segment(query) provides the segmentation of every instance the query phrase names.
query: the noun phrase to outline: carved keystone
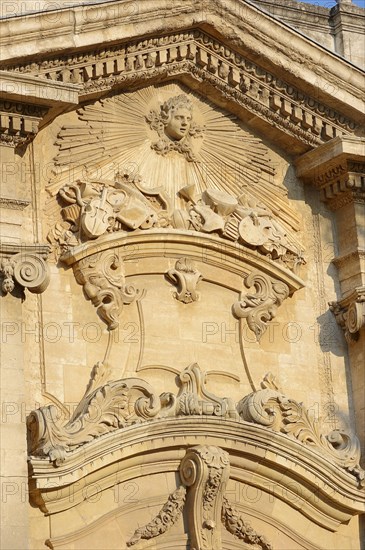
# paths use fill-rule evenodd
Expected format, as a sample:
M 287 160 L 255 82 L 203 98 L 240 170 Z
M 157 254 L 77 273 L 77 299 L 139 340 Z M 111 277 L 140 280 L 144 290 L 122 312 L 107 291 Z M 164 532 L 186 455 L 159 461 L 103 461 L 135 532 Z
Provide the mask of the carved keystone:
M 221 538 L 221 519 L 224 491 L 229 478 L 229 454 L 218 447 L 208 446 L 197 446 L 188 450 L 180 466 L 180 474 L 183 484 L 188 487 L 186 506 L 190 538 L 190 543 L 192 550 L 215 550 L 222 547 Z

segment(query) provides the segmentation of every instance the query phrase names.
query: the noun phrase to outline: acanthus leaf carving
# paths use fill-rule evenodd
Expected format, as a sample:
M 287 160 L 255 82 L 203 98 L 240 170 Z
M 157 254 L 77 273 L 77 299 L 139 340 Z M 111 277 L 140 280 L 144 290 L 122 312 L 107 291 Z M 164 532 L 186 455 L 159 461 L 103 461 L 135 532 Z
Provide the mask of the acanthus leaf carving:
M 49 457 L 56 467 L 65 460 L 67 453 L 107 433 L 137 422 L 156 417 L 161 409 L 161 400 L 148 383 L 139 379 L 131 378 L 110 382 L 97 388 L 90 393 L 86 393 L 69 421 L 65 422 L 54 405 L 47 406 L 33 411 L 28 417 L 27 422 L 30 435 L 30 453 L 34 456 Z M 135 391 L 139 397 L 135 398 Z M 165 407 L 169 406 L 165 402 Z
M 158 514 L 146 525 L 137 529 L 131 539 L 127 543 L 128 548 L 137 544 L 142 539 L 146 539 L 148 540 L 156 537 L 166 532 L 180 517 L 185 503 L 186 493 L 186 489 L 184 486 L 180 486 L 172 493 Z
M 245 521 L 233 506 L 229 502 L 226 497 L 223 498 L 222 513 L 222 521 L 228 531 L 237 538 L 247 543 L 256 545 L 263 550 L 273 550 L 273 547 L 265 537 L 257 533 L 252 527 L 249 522 Z
M 304 445 L 324 453 L 332 463 L 346 470 L 358 479 L 361 485 L 364 481 L 364 472 L 359 465 L 360 455 L 360 446 L 357 437 L 344 431 L 334 430 L 325 436 L 320 421 L 314 420 L 304 405 L 283 395 L 274 377 L 269 373 L 261 384 L 261 389 L 250 394 L 242 399 L 236 407 L 230 398 L 221 398 L 209 393 L 205 387 L 205 377 L 197 364 L 190 365 L 179 376 L 180 391 L 176 394 L 170 393 L 157 394 L 151 386 L 143 380 L 136 378 L 125 379 L 104 383 L 109 371 L 103 364 L 98 363 L 93 371 L 91 379 L 85 394 L 71 418 L 66 420 L 53 404 L 33 411 L 27 419 L 30 455 L 49 459 L 57 466 L 75 449 L 103 435 L 137 423 L 166 418 L 188 416 L 192 415 L 218 417 L 231 420 L 248 422 L 260 425 L 289 437 Z
M 258 342 L 266 330 L 268 324 L 276 315 L 278 308 L 289 295 L 289 287 L 281 281 L 274 280 L 262 273 L 257 273 L 253 272 L 244 279 L 244 284 L 248 289 L 254 287 L 256 291 L 255 293 L 248 293 L 242 296 L 239 301 L 233 303 L 233 312 L 237 318 L 246 318 L 248 326 L 255 334 Z
M 275 380 L 271 375 L 266 375 L 261 389 L 245 397 L 238 403 L 237 410 L 243 420 L 266 426 L 274 431 L 288 435 L 303 444 L 316 449 L 330 458 L 334 463 L 356 476 L 361 486 L 364 482 L 364 472 L 359 465 L 360 457 L 360 445 L 357 437 L 341 430 L 332 430 L 327 436 L 323 432 L 323 428 L 319 419 L 313 419 L 309 411 L 303 404 L 287 397 L 279 391 Z
M 203 279 L 202 275 L 190 259 L 185 257 L 176 261 L 175 268 L 167 271 L 166 275 L 169 280 L 177 286 L 177 291 L 175 294 L 176 299 L 181 302 L 187 304 L 198 300 L 199 296 L 196 290 L 197 284 Z
M 109 330 L 113 330 L 117 328 L 119 324 L 118 318 L 121 313 L 124 304 L 129 304 L 136 299 L 139 293 L 132 285 L 127 285 L 123 271 L 123 265 L 118 255 L 115 251 L 107 251 L 94 254 L 82 259 L 73 265 L 74 274 L 77 281 L 83 288 L 86 296 L 93 304 L 97 309 L 97 313 L 107 325 Z

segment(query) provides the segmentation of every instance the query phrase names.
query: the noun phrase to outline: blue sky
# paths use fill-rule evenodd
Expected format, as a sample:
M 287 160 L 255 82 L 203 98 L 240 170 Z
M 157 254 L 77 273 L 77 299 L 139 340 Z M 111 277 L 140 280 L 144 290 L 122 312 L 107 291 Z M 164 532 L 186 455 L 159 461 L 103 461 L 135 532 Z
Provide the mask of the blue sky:
M 337 4 L 335 0 L 299 0 L 305 3 L 308 3 L 325 7 L 330 8 Z M 354 4 L 360 7 L 365 8 L 365 0 L 353 0 Z

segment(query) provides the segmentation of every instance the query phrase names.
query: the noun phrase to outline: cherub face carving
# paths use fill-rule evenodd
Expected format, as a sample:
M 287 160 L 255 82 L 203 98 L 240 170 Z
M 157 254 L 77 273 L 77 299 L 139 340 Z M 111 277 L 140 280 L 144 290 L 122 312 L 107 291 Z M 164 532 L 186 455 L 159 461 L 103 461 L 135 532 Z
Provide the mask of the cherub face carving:
M 165 134 L 171 139 L 176 140 L 180 140 L 184 138 L 188 133 L 190 129 L 192 117 L 191 111 L 185 108 L 181 107 L 174 110 L 171 114 L 169 122 L 165 125 Z
M 158 110 L 151 110 L 147 116 L 145 117 L 151 128 L 157 132 L 159 139 L 150 145 L 158 154 L 166 155 L 171 151 L 179 152 L 189 161 L 197 161 L 193 146 L 194 139 L 201 138 L 204 131 L 204 127 L 200 126 L 194 121 L 193 104 L 189 97 L 185 94 L 181 94 L 176 96 L 171 97 L 162 104 Z
M 161 118 L 164 128 L 165 135 L 171 139 L 179 141 L 188 135 L 191 126 L 192 118 L 192 104 L 186 95 L 183 94 L 173 97 L 166 101 L 161 107 Z

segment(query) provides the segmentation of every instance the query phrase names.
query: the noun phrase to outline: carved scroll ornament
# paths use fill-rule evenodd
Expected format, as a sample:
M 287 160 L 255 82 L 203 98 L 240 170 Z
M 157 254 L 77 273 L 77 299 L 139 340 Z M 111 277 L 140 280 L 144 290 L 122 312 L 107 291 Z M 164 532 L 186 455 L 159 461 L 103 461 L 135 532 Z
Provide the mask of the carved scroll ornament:
M 288 398 L 280 392 L 272 375 L 267 375 L 261 385 L 262 389 L 252 393 L 242 399 L 236 407 L 231 399 L 218 397 L 208 392 L 205 386 L 205 376 L 196 363 L 186 368 L 179 376 L 180 389 L 177 394 L 165 393 L 159 394 L 144 380 L 133 378 L 104 383 L 103 375 L 98 382 L 104 384 L 97 388 L 97 383 L 93 380 L 71 419 L 65 422 L 54 404 L 33 411 L 28 418 L 29 443 L 29 453 L 33 456 L 48 458 L 57 466 L 66 459 L 67 455 L 79 447 L 103 435 L 137 423 L 166 418 L 196 415 L 216 417 L 238 422 L 243 421 L 263 426 L 270 430 L 283 434 L 318 451 L 339 467 L 345 469 L 357 478 L 361 484 L 364 480 L 364 471 L 359 467 L 360 455 L 360 446 L 357 437 L 343 431 L 335 430 L 326 436 L 319 421 L 314 421 L 303 404 Z M 102 364 L 97 366 L 103 371 Z
M 199 445 L 188 449 L 180 464 L 179 471 L 182 485 L 171 494 L 166 503 L 152 521 L 136 530 L 133 536 L 127 543 L 128 548 L 133 546 L 142 539 L 152 539 L 166 532 L 179 518 L 184 510 L 186 514 L 189 543 L 190 550 L 218 550 L 222 548 L 222 523 L 229 532 L 246 543 L 262 550 L 272 550 L 272 546 L 263 536 L 258 534 L 235 510 L 224 495 L 230 472 L 229 454 L 219 447 Z
M 139 292 L 132 285 L 126 285 L 122 262 L 115 251 L 105 251 L 107 252 L 97 253 L 82 259 L 73 266 L 75 277 L 78 283 L 83 286 L 84 292 L 86 296 L 93 304 L 97 309 L 97 313 L 107 325 L 109 330 L 113 330 L 117 328 L 119 323 L 118 318 L 123 308 L 123 304 L 128 304 L 135 300 Z
M 44 254 L 40 254 L 29 252 L 21 252 L 8 257 L 3 257 L 0 262 L 0 273 L 2 276 L 2 289 L 4 293 L 10 293 L 14 290 L 16 282 L 22 289 L 27 289 L 33 293 L 42 293 L 48 286 L 50 278 L 49 268 L 45 260 L 48 254 L 48 248 L 44 246 L 45 250 Z
M 330 302 L 329 305 L 331 310 L 335 316 L 337 322 L 344 332 L 346 340 L 350 344 L 358 340 L 360 331 L 365 327 L 365 287 L 359 287 L 347 298 L 338 302 Z
M 148 383 L 140 379 L 134 378 L 115 381 L 97 387 L 92 383 L 70 420 L 66 423 L 54 405 L 43 407 L 32 412 L 28 418 L 28 427 L 30 435 L 30 454 L 49 458 L 56 466 L 65 460 L 67 453 L 104 434 L 124 427 L 128 425 L 154 418 L 177 416 L 206 415 L 239 420 L 238 415 L 232 400 L 228 398 L 221 398 L 209 393 L 205 387 L 205 376 L 196 363 L 186 368 L 179 376 L 180 389 L 177 395 L 170 393 L 157 394 Z M 104 370 L 102 364 L 98 364 L 97 368 Z M 136 401 L 135 392 L 140 394 Z
M 189 258 L 180 258 L 176 263 L 174 269 L 170 269 L 166 274 L 167 278 L 177 286 L 177 292 L 174 294 L 176 299 L 181 302 L 187 304 L 198 300 L 199 296 L 196 290 L 196 286 L 202 278 L 202 274 L 197 269 Z
M 276 315 L 278 308 L 281 304 L 289 295 L 289 288 L 285 283 L 271 279 L 269 276 L 261 273 L 252 273 L 244 279 L 244 283 L 247 288 L 255 287 L 256 293 L 254 294 L 249 293 L 241 297 L 241 299 L 233 304 L 233 313 L 239 318 L 246 318 L 248 326 L 255 334 L 258 341 L 266 330 L 268 324 Z
M 261 384 L 261 389 L 245 397 L 238 403 L 237 410 L 243 420 L 266 426 L 276 432 L 284 433 L 305 445 L 314 448 L 340 467 L 344 468 L 356 476 L 360 484 L 364 484 L 364 470 L 359 466 L 360 456 L 360 445 L 357 438 L 344 431 L 334 430 L 325 435 L 320 421 L 312 418 L 309 411 L 303 404 L 287 397 L 280 392 L 274 378 L 268 373 Z

